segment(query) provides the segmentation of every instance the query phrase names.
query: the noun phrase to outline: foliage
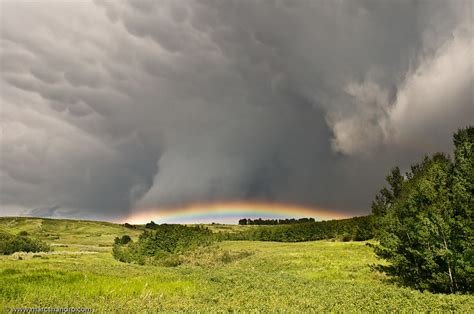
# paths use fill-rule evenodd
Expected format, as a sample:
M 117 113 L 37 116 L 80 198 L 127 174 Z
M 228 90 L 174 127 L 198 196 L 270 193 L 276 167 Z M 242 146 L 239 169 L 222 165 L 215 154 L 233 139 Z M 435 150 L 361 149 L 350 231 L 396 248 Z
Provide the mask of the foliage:
M 0 254 L 8 255 L 17 252 L 33 252 L 50 251 L 50 247 L 45 243 L 39 240 L 34 239 L 30 238 L 25 235 L 13 235 L 6 233 L 0 233 Z
M 131 237 L 128 235 L 124 235 L 121 237 L 116 237 L 114 240 L 114 244 L 123 245 L 125 245 L 132 241 Z
M 129 224 L 130 223 L 124 223 L 123 226 L 130 229 L 137 229 L 137 226 Z
M 238 221 L 239 226 L 240 225 L 274 225 L 289 224 L 306 223 L 311 222 L 315 222 L 315 218 L 303 218 L 297 219 L 293 218 L 289 219 L 264 219 L 260 218 L 252 220 L 253 219 L 247 218 L 243 218 Z
M 187 251 L 190 251 L 199 247 L 209 245 L 217 239 L 210 230 L 200 226 L 190 227 L 182 225 L 172 225 L 164 224 L 154 226 L 154 231 L 144 231 L 139 237 L 138 242 L 129 242 L 123 243 L 121 240 L 115 243 L 113 249 L 113 256 L 117 259 L 123 262 L 134 262 L 140 264 L 161 262 L 170 266 L 175 266 L 179 260 L 176 256 Z
M 23 230 L 24 231 L 21 231 L 16 235 L 21 236 L 28 236 L 29 235 L 27 231 Z
M 239 240 L 253 240 L 266 241 L 289 242 L 294 242 L 311 241 L 325 239 L 341 239 L 346 241 L 355 240 L 359 241 L 371 239 L 373 236 L 374 229 L 372 216 L 363 216 L 346 219 L 324 221 L 272 226 L 261 226 L 236 233 L 227 233 L 221 234 L 222 239 Z
M 418 289 L 439 292 L 465 292 L 472 291 L 474 284 L 473 220 L 474 164 L 474 128 L 460 129 L 454 137 L 455 149 L 454 163 L 449 157 L 439 153 L 430 158 L 426 157 L 420 163 L 413 165 L 405 177 L 401 177 L 399 169 L 395 168 L 387 178 L 390 188 L 383 188 L 375 199 L 372 207 L 377 223 L 377 238 L 381 243 L 375 246 L 376 255 L 387 260 L 391 263 L 380 268 L 385 272 L 400 279 L 403 283 Z
M 159 225 L 154 222 L 155 221 L 151 221 L 144 226 L 149 229 L 154 229 L 158 227 Z

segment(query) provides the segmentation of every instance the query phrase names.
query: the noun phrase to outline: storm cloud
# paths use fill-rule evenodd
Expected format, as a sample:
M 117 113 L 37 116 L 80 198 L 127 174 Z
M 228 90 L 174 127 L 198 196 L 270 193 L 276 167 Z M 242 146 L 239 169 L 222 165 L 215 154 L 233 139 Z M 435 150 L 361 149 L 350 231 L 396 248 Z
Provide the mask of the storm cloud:
M 315 206 L 357 215 L 369 213 L 371 201 L 391 167 L 398 165 L 405 169 L 424 154 L 438 151 L 451 152 L 451 134 L 458 128 L 472 123 L 474 115 L 472 1 L 151 1 L 2 1 L 1 6 L 1 24 L 0 203 L 2 214 L 24 214 L 101 219 L 116 219 L 147 208 L 164 208 L 209 201 L 265 200 Z

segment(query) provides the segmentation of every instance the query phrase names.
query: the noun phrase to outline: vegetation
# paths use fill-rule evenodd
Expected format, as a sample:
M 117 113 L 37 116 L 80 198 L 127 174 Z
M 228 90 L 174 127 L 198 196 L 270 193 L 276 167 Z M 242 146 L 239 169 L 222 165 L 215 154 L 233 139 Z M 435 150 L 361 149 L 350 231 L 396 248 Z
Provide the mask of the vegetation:
M 293 218 L 289 219 L 263 219 L 259 218 L 253 220 L 249 218 L 243 218 L 238 221 L 239 226 L 240 225 L 274 225 L 289 224 L 306 223 L 311 222 L 315 222 L 315 218 L 303 218 L 297 219 Z
M 87 250 L 91 247 L 95 248 L 100 247 L 104 250 L 108 248 L 110 250 L 114 242 L 114 238 L 118 236 L 129 235 L 132 239 L 136 240 L 141 233 L 145 230 L 144 226 L 135 226 L 137 229 L 131 229 L 118 224 L 107 222 L 80 220 L 56 219 L 24 217 L 0 217 L 0 232 L 15 234 L 25 231 L 29 237 L 43 241 L 49 244 L 54 248 L 60 246 L 67 245 L 69 250 L 78 249 Z
M 372 210 L 376 218 L 377 238 L 381 243 L 375 246 L 375 251 L 378 256 L 389 261 L 388 265 L 379 266 L 384 272 L 397 278 L 403 283 L 421 290 L 429 290 L 435 292 L 472 292 L 474 285 L 474 244 L 473 222 L 474 196 L 474 128 L 470 127 L 458 131 L 454 136 L 454 162 L 444 154 L 436 154 L 430 158 L 426 157 L 419 163 L 412 166 L 405 176 L 401 175 L 399 168 L 394 168 L 387 178 L 390 188 L 382 189 L 373 203 Z
M 129 235 L 124 235 L 121 237 L 116 237 L 114 240 L 114 244 L 117 245 L 125 245 L 133 241 Z
M 182 225 L 170 225 L 164 224 L 153 226 L 154 231 L 144 231 L 139 237 L 137 242 L 131 242 L 128 236 L 124 241 L 124 237 L 116 239 L 113 249 L 113 256 L 117 259 L 123 262 L 134 262 L 142 265 L 146 263 L 163 263 L 169 266 L 175 266 L 180 264 L 179 255 L 195 249 L 199 247 L 210 245 L 216 238 L 209 229 L 200 226 L 190 227 Z
M 145 225 L 146 228 L 150 229 L 154 229 L 158 227 L 159 225 L 157 224 L 153 221 L 150 222 Z
M 6 233 L 0 232 L 0 253 L 5 255 L 12 254 L 16 252 L 39 252 L 43 251 L 45 252 L 50 251 L 50 246 L 42 241 L 30 238 L 26 236 L 27 232 L 21 232 L 17 235 L 13 235 Z
M 9 255 L 0 255 L 0 307 L 82 307 L 101 312 L 157 312 L 231 312 L 235 311 L 254 312 L 394 312 L 417 311 L 471 312 L 474 307 L 472 292 L 474 273 L 473 229 L 474 185 L 474 129 L 467 127 L 454 135 L 455 148 L 453 160 L 442 154 L 426 157 L 403 176 L 399 168 L 394 168 L 387 177 L 388 187 L 382 189 L 373 202 L 371 216 L 318 222 L 306 221 L 287 223 L 259 220 L 234 225 L 161 225 L 151 222 L 145 225 L 116 224 L 100 222 L 27 218 L 0 218 L 0 253 Z M 34 244 L 41 247 L 46 241 L 54 252 L 17 248 Z M 436 294 L 432 292 L 464 292 L 468 293 Z M 396 285 L 393 279 L 398 280 L 405 285 Z M 369 240 L 375 235 L 377 241 Z
M 130 223 L 124 223 L 123 226 L 130 229 L 137 229 L 137 226 L 129 224 Z
M 470 312 L 474 306 L 474 297 L 469 295 L 449 295 L 425 293 L 395 285 L 381 273 L 372 271 L 370 265 L 380 263 L 370 248 L 363 242 L 337 242 L 323 241 L 296 243 L 259 242 L 249 241 L 224 241 L 183 253 L 183 262 L 177 267 L 167 267 L 119 262 L 112 257 L 111 252 L 114 238 L 129 234 L 136 243 L 138 239 L 133 230 L 107 223 L 26 218 L 2 218 L 0 225 L 3 230 L 15 234 L 25 229 L 33 237 L 42 226 L 49 233 L 56 229 L 59 239 L 48 240 L 53 246 L 54 251 L 49 253 L 18 253 L 0 257 L 0 307 L 86 307 L 98 312 L 118 312 L 122 313 L 147 312 L 227 312 L 231 311 L 254 312 L 409 312 L 418 311 Z M 228 226 L 226 230 L 254 229 L 255 226 Z M 104 238 L 108 239 L 109 246 L 105 246 Z
M 236 233 L 226 233 L 222 234 L 222 239 L 233 240 L 269 241 L 286 242 L 295 242 L 312 241 L 326 239 L 337 239 L 345 241 L 355 240 L 361 241 L 373 238 L 374 228 L 373 216 L 363 216 L 346 219 L 312 222 L 272 226 L 261 226 Z

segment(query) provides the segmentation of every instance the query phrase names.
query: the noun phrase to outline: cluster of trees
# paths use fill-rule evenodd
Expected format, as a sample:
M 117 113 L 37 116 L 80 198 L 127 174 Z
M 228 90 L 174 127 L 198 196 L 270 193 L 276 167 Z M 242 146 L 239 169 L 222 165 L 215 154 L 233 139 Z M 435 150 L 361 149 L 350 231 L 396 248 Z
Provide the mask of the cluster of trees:
M 47 252 L 51 250 L 50 246 L 42 241 L 28 237 L 27 232 L 23 231 L 17 235 L 13 235 L 8 233 L 0 233 L 0 254 L 8 255 L 17 252 Z
M 284 242 L 294 242 L 311 241 L 325 239 L 340 239 L 346 241 L 354 240 L 359 241 L 371 239 L 374 233 L 374 227 L 373 216 L 369 216 L 355 217 L 347 219 L 334 220 L 315 222 L 310 222 L 294 224 L 286 224 L 275 226 L 263 226 L 246 230 L 236 233 L 222 234 L 223 239 L 236 240 L 273 241 Z
M 473 223 L 474 196 L 474 127 L 468 127 L 457 132 L 454 136 L 454 160 L 441 153 L 425 158 L 415 165 L 403 176 L 398 167 L 393 169 L 386 179 L 390 187 L 381 190 L 373 202 L 372 209 L 376 225 L 376 237 L 380 243 L 374 247 L 378 256 L 389 261 L 389 265 L 379 267 L 388 274 L 395 276 L 405 284 L 419 289 L 437 292 L 462 292 L 473 291 L 474 283 L 474 244 Z
M 146 263 L 157 264 L 155 263 L 173 266 L 178 262 L 178 255 L 202 246 L 206 246 L 218 240 L 209 229 L 199 226 L 190 227 L 182 225 L 163 224 L 159 225 L 155 224 L 152 231 L 144 231 L 136 242 L 132 241 L 128 235 L 121 238 L 116 238 L 113 250 L 113 256 L 117 259 L 123 262 L 134 262 L 142 265 Z
M 264 219 L 260 218 L 252 220 L 253 219 L 248 218 L 244 218 L 239 220 L 238 224 L 241 225 L 272 225 L 291 224 L 306 223 L 311 222 L 315 222 L 315 218 L 303 218 L 297 219 L 293 218 L 289 219 Z

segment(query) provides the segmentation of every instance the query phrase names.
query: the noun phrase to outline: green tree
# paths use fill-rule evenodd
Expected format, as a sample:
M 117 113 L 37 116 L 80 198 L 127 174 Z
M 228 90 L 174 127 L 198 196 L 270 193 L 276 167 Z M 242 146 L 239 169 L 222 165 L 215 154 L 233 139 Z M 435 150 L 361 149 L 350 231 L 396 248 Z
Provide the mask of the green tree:
M 474 207 L 474 127 L 469 127 L 458 131 L 454 136 L 454 143 L 455 147 L 454 154 L 454 164 L 452 176 L 451 200 L 453 208 L 452 219 L 451 217 L 452 233 L 453 257 L 456 261 L 456 278 L 460 278 L 454 282 L 456 289 L 464 291 L 474 286 L 474 251 L 473 247 L 474 239 L 473 211 Z
M 0 232 L 0 254 L 8 255 L 17 252 L 40 252 L 42 251 L 47 252 L 51 250 L 49 245 L 40 240 L 34 239 L 24 235 L 13 235 L 5 233 Z
M 376 196 L 372 204 L 372 213 L 375 215 L 381 216 L 385 214 L 389 208 L 393 203 L 400 195 L 405 178 L 401 174 L 399 167 L 396 167 L 391 170 L 391 172 L 386 178 L 386 180 L 389 184 L 389 188 L 383 187 L 380 191 Z
M 121 237 L 117 237 L 114 239 L 114 243 L 120 245 L 125 245 L 132 241 L 131 237 L 128 235 L 124 235 Z
M 397 276 L 403 283 L 422 290 L 426 289 L 437 292 L 472 291 L 473 249 L 472 215 L 473 201 L 473 148 L 474 136 L 473 127 L 458 131 L 454 137 L 455 147 L 455 157 L 454 164 L 445 154 L 436 154 L 431 158 L 425 157 L 422 162 L 412 166 L 405 179 L 399 177 L 398 169 L 386 178 L 392 189 L 383 189 L 374 201 L 373 210 L 376 220 L 378 245 L 374 247 L 378 256 L 389 261 L 389 265 L 380 268 L 390 275 Z

